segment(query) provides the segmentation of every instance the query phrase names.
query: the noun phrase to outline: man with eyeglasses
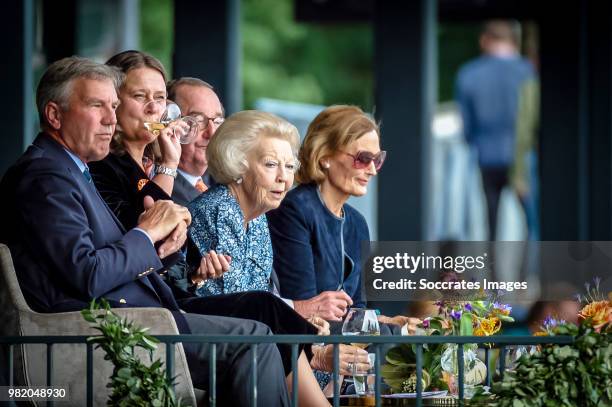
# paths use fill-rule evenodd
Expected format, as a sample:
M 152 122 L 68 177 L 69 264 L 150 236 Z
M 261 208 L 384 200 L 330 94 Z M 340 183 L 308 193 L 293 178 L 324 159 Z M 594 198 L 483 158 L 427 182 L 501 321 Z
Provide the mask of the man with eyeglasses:
M 176 102 L 184 115 L 188 115 L 197 118 L 199 126 L 197 138 L 191 143 L 183 145 L 178 168 L 178 175 L 175 181 L 171 198 L 177 203 L 185 206 L 198 195 L 216 184 L 210 175 L 206 173 L 208 163 L 206 155 L 207 147 L 217 128 L 223 123 L 225 113 L 220 101 L 212 86 L 201 79 L 188 77 L 183 77 L 178 79 L 170 81 L 167 86 L 168 98 Z

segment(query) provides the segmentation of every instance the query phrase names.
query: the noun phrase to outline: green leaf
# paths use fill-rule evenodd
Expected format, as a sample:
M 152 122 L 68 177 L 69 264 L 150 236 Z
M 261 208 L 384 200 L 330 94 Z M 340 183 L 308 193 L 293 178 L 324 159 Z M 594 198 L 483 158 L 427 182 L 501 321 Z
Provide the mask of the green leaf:
M 117 373 L 118 377 L 126 379 L 128 379 L 131 377 L 132 373 L 131 369 L 127 367 L 126 367 L 119 369 L 119 371 Z
M 416 359 L 416 357 L 412 351 L 411 347 L 406 345 L 400 345 L 390 349 L 387 353 L 385 357 L 386 361 L 391 364 L 414 363 Z
M 460 320 L 460 329 L 459 334 L 462 336 L 469 336 L 473 335 L 473 328 L 472 324 L 473 324 L 472 314 L 470 313 L 464 312 L 461 317 Z

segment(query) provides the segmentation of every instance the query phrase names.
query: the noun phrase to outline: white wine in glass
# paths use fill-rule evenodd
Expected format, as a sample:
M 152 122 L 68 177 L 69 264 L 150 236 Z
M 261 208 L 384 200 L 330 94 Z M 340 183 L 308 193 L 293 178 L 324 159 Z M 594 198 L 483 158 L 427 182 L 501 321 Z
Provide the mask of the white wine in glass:
M 375 310 L 371 309 L 353 308 L 349 310 L 342 327 L 342 334 L 348 336 L 360 336 L 371 335 L 375 336 L 380 335 L 380 329 L 377 315 Z M 370 394 L 373 388 L 368 385 L 373 383 L 374 377 L 373 362 L 375 354 L 367 354 L 371 364 L 370 369 L 363 371 L 357 371 L 357 363 L 353 363 L 353 381 L 355 386 L 355 390 L 358 395 Z M 363 349 L 370 345 L 368 343 L 358 343 L 354 342 L 350 345 Z
M 158 122 L 144 122 L 144 125 L 146 129 L 150 132 L 154 133 L 163 129 L 168 126 L 165 124 Z
M 181 111 L 178 105 L 170 100 L 166 100 L 165 108 L 159 119 L 155 120 L 145 121 L 144 126 L 148 131 L 156 135 L 159 135 L 161 130 L 165 128 L 173 122 L 180 120 L 188 125 L 185 128 L 181 127 L 176 128 L 176 134 L 180 143 L 183 144 L 189 144 L 194 140 L 198 133 L 198 124 L 196 118 L 189 116 L 181 117 Z M 158 109 L 159 101 L 151 101 L 145 105 L 145 111 L 151 111 L 155 112 Z

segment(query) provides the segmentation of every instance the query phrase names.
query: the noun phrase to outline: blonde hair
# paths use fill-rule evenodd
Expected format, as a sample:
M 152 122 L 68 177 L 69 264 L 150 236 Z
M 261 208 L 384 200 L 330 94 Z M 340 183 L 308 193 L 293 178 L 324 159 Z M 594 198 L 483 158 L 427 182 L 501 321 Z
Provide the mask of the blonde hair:
M 316 116 L 309 126 L 301 147 L 299 154 L 300 167 L 296 175 L 296 182 L 301 184 L 314 183 L 320 184 L 327 177 L 321 166 L 320 160 L 324 157 L 332 155 L 337 152 L 343 147 L 358 139 L 367 133 L 374 131 L 380 136 L 379 126 L 357 106 L 343 105 L 334 105 L 325 109 Z
M 267 137 L 276 138 L 288 141 L 295 157 L 299 148 L 299 133 L 295 126 L 283 119 L 270 113 L 252 110 L 248 110 L 235 113 L 227 118 L 223 124 L 217 129 L 207 149 L 208 169 L 214 179 L 221 184 L 229 184 L 241 178 L 248 169 L 247 155 L 257 144 L 260 137 Z

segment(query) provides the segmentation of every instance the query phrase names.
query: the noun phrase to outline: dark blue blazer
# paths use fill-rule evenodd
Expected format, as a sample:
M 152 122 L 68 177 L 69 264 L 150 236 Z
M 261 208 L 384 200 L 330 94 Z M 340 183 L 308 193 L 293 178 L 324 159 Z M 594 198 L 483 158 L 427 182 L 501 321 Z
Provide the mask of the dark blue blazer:
M 271 211 L 267 214 L 274 254 L 274 268 L 280 283 L 280 292 L 283 297 L 295 300 L 309 299 L 324 291 L 335 291 L 341 288 L 352 298 L 355 306 L 360 307 L 365 306 L 365 299 L 362 288 L 361 243 L 369 240 L 369 230 L 364 217 L 355 209 L 346 203 L 343 207 L 345 215 L 343 219 L 337 217 L 329 211 L 320 198 L 315 184 L 299 185 L 289 192 L 278 209 Z
M 94 297 L 105 297 L 114 307 L 157 306 L 178 309 L 170 289 L 154 271 L 162 266 L 154 248 L 145 234 L 135 230 L 126 232 L 101 198 L 92 183 L 88 181 L 66 151 L 56 141 L 46 134 L 40 134 L 15 165 L 8 170 L 0 185 L 4 197 L 1 202 L 2 227 L 0 233 L 0 241 L 7 244 L 11 251 L 20 285 L 30 306 L 38 312 L 53 312 L 78 310 Z

